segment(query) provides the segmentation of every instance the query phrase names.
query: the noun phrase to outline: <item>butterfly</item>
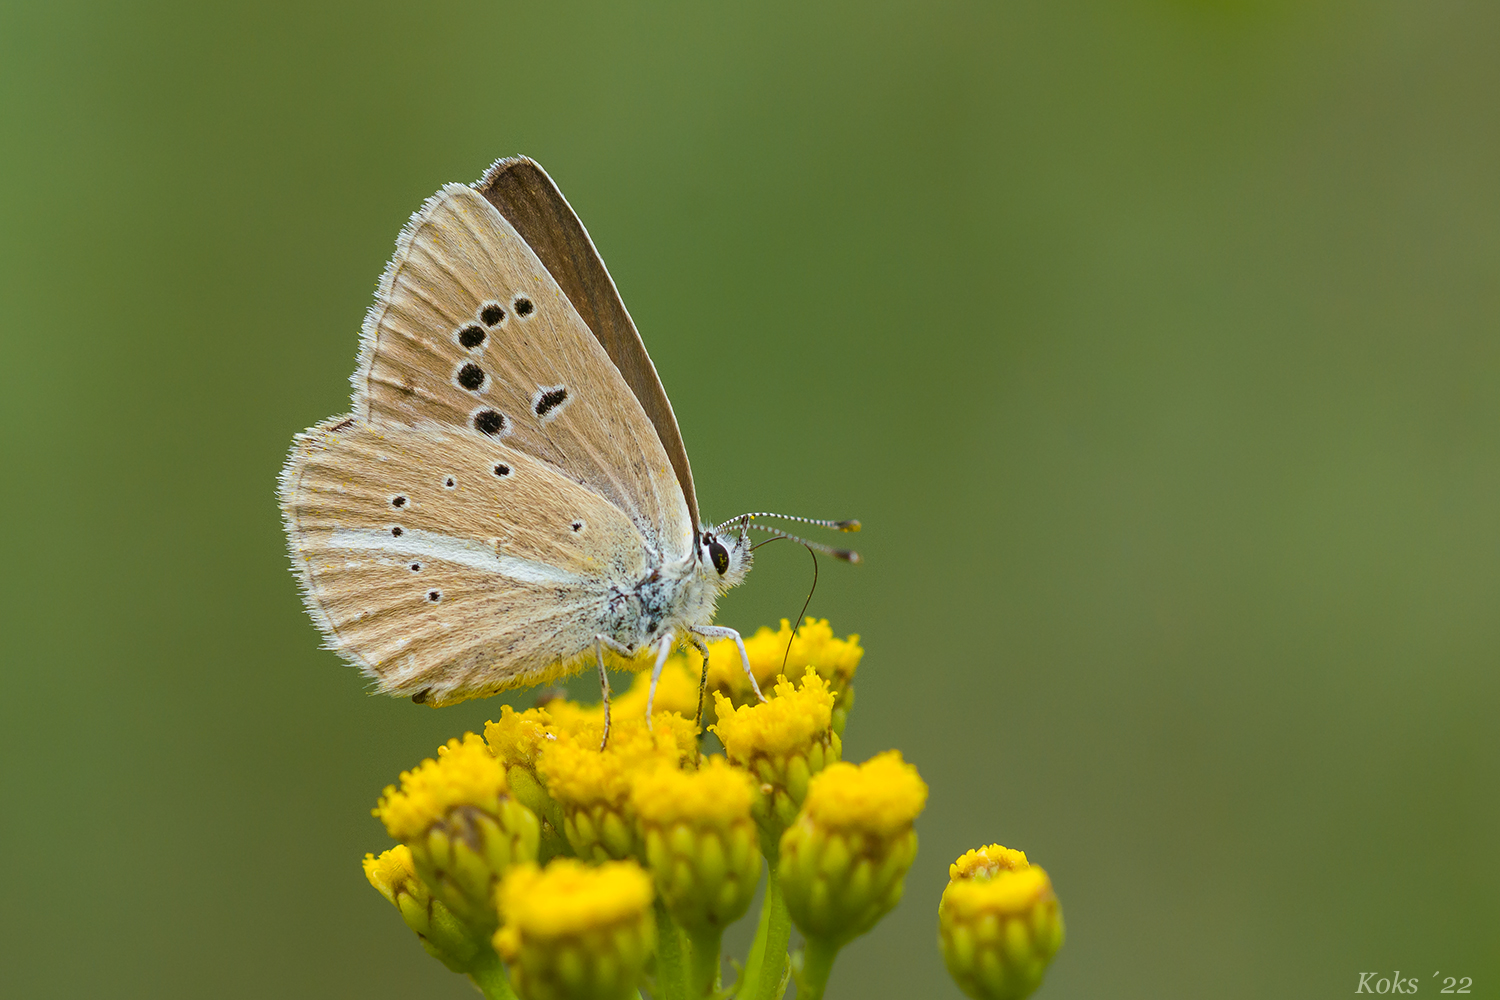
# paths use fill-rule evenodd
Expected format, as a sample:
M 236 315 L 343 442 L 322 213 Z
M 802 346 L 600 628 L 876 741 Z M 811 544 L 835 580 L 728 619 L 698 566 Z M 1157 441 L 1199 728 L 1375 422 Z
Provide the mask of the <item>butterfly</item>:
M 587 232 L 550 177 L 528 157 L 499 160 L 473 185 L 449 184 L 425 202 L 403 230 L 363 324 L 351 409 L 298 434 L 280 477 L 279 496 L 292 559 L 309 613 L 331 647 L 374 680 L 376 691 L 438 706 L 550 681 L 596 662 L 608 706 L 606 651 L 631 659 L 654 651 L 653 685 L 673 647 L 690 643 L 706 654 L 705 640 L 734 639 L 747 674 L 751 668 L 739 632 L 712 624 L 717 597 L 743 580 L 752 563 L 751 527 L 857 562 L 856 553 L 808 542 L 754 520 L 775 516 L 846 531 L 860 524 L 755 512 L 716 525 L 700 524 L 691 469 L 673 410 L 639 334 Z

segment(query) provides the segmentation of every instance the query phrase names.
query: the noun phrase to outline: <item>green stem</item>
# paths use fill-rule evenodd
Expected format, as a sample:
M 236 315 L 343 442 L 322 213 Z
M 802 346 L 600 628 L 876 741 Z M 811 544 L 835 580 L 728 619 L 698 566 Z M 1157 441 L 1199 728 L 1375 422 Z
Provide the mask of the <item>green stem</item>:
M 486 1000 L 517 1000 L 510 986 L 504 967 L 498 956 L 488 949 L 489 954 L 481 957 L 469 974 L 473 982 L 478 986 Z
M 768 862 L 768 880 L 764 907 L 766 918 L 764 950 L 754 993 L 744 994 L 748 1000 L 775 1000 L 779 996 L 788 960 L 787 950 L 791 931 L 791 922 L 779 884 L 775 865 Z
M 682 933 L 659 897 L 654 905 L 657 925 L 656 972 L 657 990 L 661 1000 L 688 1000 L 687 974 Z
M 769 924 L 770 911 L 767 901 L 763 899 L 758 915 L 756 932 L 747 956 L 736 992 L 736 1000 L 749 1000 L 757 995 L 760 970 L 763 963 Z M 774 880 L 774 871 L 770 876 Z
M 720 951 L 723 929 L 715 927 L 705 927 L 695 933 L 689 932 L 690 965 L 688 984 L 688 996 L 695 998 L 711 997 L 717 988 L 720 969 Z
M 805 945 L 801 976 L 798 983 L 798 1000 L 821 1000 L 839 948 L 819 939 L 807 939 Z

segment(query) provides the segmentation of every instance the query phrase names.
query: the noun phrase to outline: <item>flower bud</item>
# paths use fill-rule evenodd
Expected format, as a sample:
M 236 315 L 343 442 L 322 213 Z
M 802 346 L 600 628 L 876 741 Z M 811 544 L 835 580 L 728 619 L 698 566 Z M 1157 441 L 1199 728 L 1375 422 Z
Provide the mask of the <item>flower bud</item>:
M 654 943 L 651 879 L 635 862 L 610 862 L 590 867 L 574 859 L 556 859 L 543 870 L 532 864 L 513 867 L 499 887 L 497 902 L 505 923 L 494 936 L 494 946 L 510 967 L 511 981 L 522 1000 L 624 1000 L 633 996 Z
M 696 732 L 691 722 L 671 713 L 658 716 L 649 730 L 642 721 L 614 724 L 609 743 L 603 750 L 599 749 L 600 730 L 586 730 L 579 736 L 561 732 L 539 752 L 537 767 L 549 793 L 561 807 L 563 830 L 571 848 L 579 857 L 598 861 L 640 856 L 640 847 L 630 795 L 633 778 L 660 765 L 679 767 L 684 760 L 696 760 Z
M 469 733 L 462 742 L 456 739 L 439 749 L 439 756 L 401 775 L 401 789 L 388 786 L 375 811 L 392 837 L 409 847 L 416 873 L 451 912 L 481 936 L 491 934 L 498 922 L 492 903 L 495 883 L 512 864 L 535 860 L 540 828 L 536 816 L 508 793 L 504 769 L 479 738 Z
M 851 682 L 863 654 L 857 634 L 843 640 L 835 638 L 827 620 L 809 619 L 793 634 L 788 620 L 783 619 L 777 631 L 764 627 L 744 640 L 752 672 L 762 691 L 772 686 L 777 675 L 793 678 L 801 676 L 809 666 L 826 682 L 834 697 L 833 716 L 835 732 L 842 733 L 844 718 L 852 701 Z M 723 640 L 708 645 L 710 654 L 708 684 L 711 689 L 726 696 L 734 707 L 755 704 L 755 699 L 736 646 L 732 640 Z M 688 654 L 687 663 L 690 673 L 696 674 L 700 659 L 695 652 Z
M 871 929 L 901 898 L 904 878 L 915 856 L 918 841 L 911 825 L 926 803 L 927 787 L 912 766 L 903 762 L 898 751 L 888 751 L 863 764 L 835 763 L 811 779 L 802 811 L 781 838 L 778 877 L 790 916 L 804 936 L 826 948 L 836 948 Z
M 510 706 L 502 706 L 500 719 L 485 724 L 485 743 L 504 769 L 509 793 L 534 813 L 541 822 L 537 861 L 543 864 L 553 856 L 572 854 L 563 832 L 562 809 L 548 792 L 537 771 L 537 759 L 543 748 L 555 739 L 553 718 L 547 709 L 537 708 L 518 713 Z
M 950 868 L 951 879 L 939 906 L 939 940 L 947 968 L 961 989 L 976 1000 L 1021 1000 L 1039 987 L 1047 966 L 1063 942 L 1064 931 L 1060 909 L 1047 874 L 1042 868 L 1027 863 L 1024 853 L 993 845 L 965 853 Z
M 809 667 L 800 687 L 780 678 L 768 702 L 733 708 L 725 696 L 715 691 L 718 720 L 711 728 L 719 736 L 730 762 L 747 770 L 760 785 L 753 811 L 769 856 L 773 856 L 782 832 L 793 821 L 807 794 L 811 778 L 839 759 L 842 743 L 830 724 L 834 699 L 824 680 Z
M 748 775 L 729 766 L 725 758 L 714 756 L 695 772 L 660 767 L 635 779 L 631 797 L 644 846 L 644 854 L 660 897 L 677 923 L 690 932 L 707 927 L 722 929 L 744 914 L 754 895 L 762 867 L 751 810 L 754 796 Z
M 398 845 L 378 856 L 367 854 L 362 865 L 370 884 L 397 908 L 406 924 L 416 933 L 427 951 L 453 971 L 463 973 L 471 970 L 481 954 L 490 950 L 489 944 L 436 899 L 416 874 L 410 850 L 404 845 Z

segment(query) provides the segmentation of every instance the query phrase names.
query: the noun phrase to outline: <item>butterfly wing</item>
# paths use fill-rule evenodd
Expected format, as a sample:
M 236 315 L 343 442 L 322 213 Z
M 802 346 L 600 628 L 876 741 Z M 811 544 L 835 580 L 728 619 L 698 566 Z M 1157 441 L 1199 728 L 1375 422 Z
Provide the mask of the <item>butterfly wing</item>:
M 644 539 L 621 509 L 518 448 L 453 426 L 374 424 L 337 417 L 298 437 L 281 482 L 282 505 L 308 608 L 332 647 L 377 681 L 377 690 L 440 705 L 547 681 L 573 668 L 624 601 L 617 589 L 639 579 L 646 569 Z
M 609 355 L 535 252 L 494 206 L 470 186 L 449 185 L 426 203 L 403 232 L 364 326 L 360 364 L 353 378 L 355 414 L 368 424 L 441 425 L 482 440 L 497 441 L 546 463 L 622 510 L 661 559 L 679 559 L 691 552 L 694 528 L 684 494 L 656 429 Z
M 672 407 L 638 332 L 606 268 L 584 226 L 546 172 L 532 160 L 524 156 L 498 160 L 475 187 L 518 232 L 560 286 L 623 377 L 653 425 L 673 467 L 686 502 L 691 526 L 700 523 L 690 464 Z

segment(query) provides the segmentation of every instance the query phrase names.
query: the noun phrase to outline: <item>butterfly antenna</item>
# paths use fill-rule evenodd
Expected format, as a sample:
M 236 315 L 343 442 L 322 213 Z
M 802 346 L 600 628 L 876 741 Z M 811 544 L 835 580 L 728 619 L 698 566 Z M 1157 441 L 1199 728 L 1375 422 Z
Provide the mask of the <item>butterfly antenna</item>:
M 810 550 L 820 551 L 837 559 L 854 564 L 859 564 L 862 560 L 858 553 L 852 550 L 836 548 L 802 538 L 783 531 L 777 528 L 752 523 L 746 526 L 766 532 L 777 538 L 782 538 L 802 544 Z
M 823 519 L 816 519 L 792 515 L 787 515 L 771 512 L 750 512 L 729 519 L 714 529 L 719 532 L 725 526 L 737 521 L 747 521 L 760 517 L 768 517 L 808 524 L 845 532 L 858 532 L 861 528 L 861 522 L 856 519 L 841 520 Z
M 818 561 L 814 550 L 808 545 L 808 550 L 813 562 L 813 577 L 809 592 L 792 629 L 784 655 L 780 673 L 785 676 L 791 646 L 804 619 L 817 585 L 818 579 Z

